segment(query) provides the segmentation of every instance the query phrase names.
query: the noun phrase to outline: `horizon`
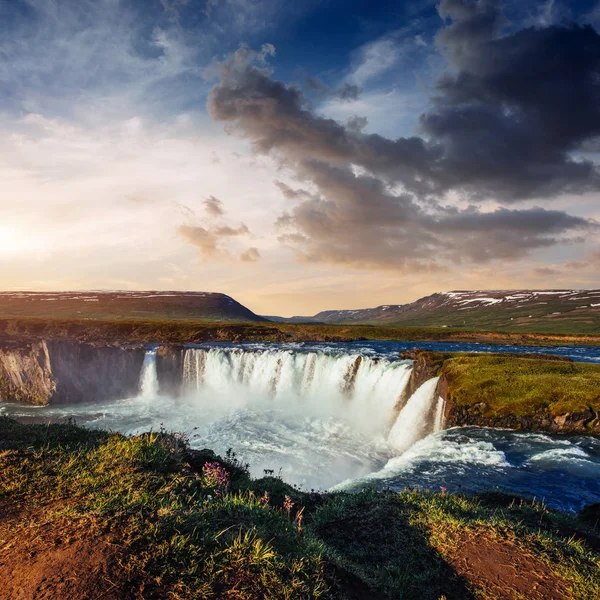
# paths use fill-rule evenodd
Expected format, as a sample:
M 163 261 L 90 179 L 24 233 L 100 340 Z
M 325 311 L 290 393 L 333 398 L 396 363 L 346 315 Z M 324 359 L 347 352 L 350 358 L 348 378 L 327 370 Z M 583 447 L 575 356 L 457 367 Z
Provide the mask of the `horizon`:
M 181 291 L 221 289 L 257 314 L 289 316 L 408 303 L 441 290 L 600 289 L 600 108 L 593 101 L 600 91 L 600 5 L 594 1 L 441 0 L 381 1 L 310 0 L 297 7 L 278 0 L 68 0 L 0 0 L 2 31 L 0 71 L 0 287 L 12 291 Z
M 232 299 L 258 316 L 267 317 L 281 317 L 285 318 L 300 317 L 311 317 L 323 312 L 332 312 L 366 310 L 389 306 L 402 306 L 416 302 L 432 295 L 446 295 L 460 293 L 501 293 L 528 292 L 535 293 L 562 292 L 587 292 L 596 291 L 596 288 L 512 288 L 510 289 L 484 289 L 462 290 L 458 289 L 433 292 L 424 296 L 420 296 L 403 303 L 384 303 L 374 306 L 365 306 L 349 308 L 328 308 L 318 311 L 313 314 L 285 314 L 281 312 L 265 313 L 256 311 L 243 300 L 224 292 L 201 290 L 150 289 L 139 289 L 135 290 L 129 289 L 93 289 L 71 290 L 32 290 L 28 289 L 6 290 L 0 290 L 0 294 L 53 294 L 118 293 L 125 293 L 129 294 L 142 293 L 165 295 L 170 294 L 202 294 L 221 295 Z

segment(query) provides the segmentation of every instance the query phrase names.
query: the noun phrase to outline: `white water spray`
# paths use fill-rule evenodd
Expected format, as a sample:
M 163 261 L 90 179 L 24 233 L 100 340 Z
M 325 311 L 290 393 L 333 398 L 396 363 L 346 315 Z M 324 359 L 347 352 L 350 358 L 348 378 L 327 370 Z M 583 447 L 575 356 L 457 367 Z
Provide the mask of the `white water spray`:
M 209 447 L 221 454 L 231 447 L 251 465 L 253 476 L 261 476 L 264 469 L 281 469 L 284 478 L 309 488 L 324 489 L 341 480 L 366 476 L 378 470 L 390 460 L 439 427 L 443 405 L 434 403 L 437 379 L 428 381 L 413 394 L 398 415 L 398 407 L 412 374 L 412 362 L 345 352 L 305 351 L 273 345 L 259 348 L 223 347 L 187 348 L 184 353 L 182 369 L 182 394 L 176 398 L 159 395 L 155 350 L 147 352 L 142 370 L 133 432 L 143 431 L 162 422 L 167 429 L 189 432 L 192 447 Z
M 415 443 L 433 431 L 435 421 L 432 417 L 433 405 L 436 395 L 436 390 L 439 377 L 427 380 L 415 391 L 399 414 L 388 436 L 388 441 L 398 452 L 404 452 Z
M 146 351 L 140 377 L 140 397 L 146 399 L 154 398 L 158 396 L 159 386 L 156 363 L 156 349 Z
M 242 349 L 188 349 L 184 355 L 183 377 L 186 392 L 215 400 L 233 410 L 243 408 L 279 408 L 290 414 L 301 414 L 307 417 L 337 417 L 349 422 L 359 430 L 383 435 L 393 420 L 396 406 L 408 382 L 412 367 L 410 362 L 371 358 L 355 354 L 330 354 L 319 352 L 299 352 L 277 349 L 246 351 Z

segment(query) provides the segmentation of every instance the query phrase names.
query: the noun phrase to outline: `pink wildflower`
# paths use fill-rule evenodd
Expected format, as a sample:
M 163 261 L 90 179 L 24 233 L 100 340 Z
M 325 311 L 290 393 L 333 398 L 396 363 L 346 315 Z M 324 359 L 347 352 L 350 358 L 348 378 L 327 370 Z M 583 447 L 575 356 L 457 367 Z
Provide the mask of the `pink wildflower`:
M 206 462 L 202 469 L 202 482 L 204 487 L 213 488 L 216 495 L 220 495 L 226 492 L 230 484 L 230 474 L 219 462 Z

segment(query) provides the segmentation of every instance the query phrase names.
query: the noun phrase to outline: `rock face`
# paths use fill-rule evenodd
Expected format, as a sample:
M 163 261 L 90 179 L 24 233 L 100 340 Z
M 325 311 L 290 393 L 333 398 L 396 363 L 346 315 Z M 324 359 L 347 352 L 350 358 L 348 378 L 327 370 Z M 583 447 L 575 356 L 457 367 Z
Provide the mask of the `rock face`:
M 400 357 L 404 359 L 413 361 L 413 369 L 408 383 L 402 394 L 397 408 L 401 409 L 408 400 L 419 387 L 428 380 L 439 375 L 444 359 L 444 355 L 419 349 L 401 352 Z
M 452 401 L 451 396 L 448 392 L 449 387 L 446 381 L 446 395 L 439 393 L 446 400 L 445 411 L 446 423 L 448 427 L 473 425 L 473 426 L 506 428 L 518 430 L 539 430 L 560 433 L 600 434 L 600 412 L 595 412 L 591 408 L 584 411 L 553 416 L 546 413 L 541 413 L 533 415 L 521 416 L 512 415 L 490 416 L 486 414 L 487 405 L 482 402 L 476 403 L 468 407 L 457 407 Z
M 57 388 L 52 375 L 48 350 L 45 342 L 38 342 L 31 345 L 0 349 L 0 400 L 39 405 L 47 404 Z
M 573 433 L 600 434 L 600 412 L 590 407 L 584 410 L 556 415 L 541 411 L 525 416 L 519 416 L 512 414 L 494 415 L 487 404 L 474 396 L 469 406 L 458 406 L 453 399 L 454 386 L 444 369 L 444 362 L 453 355 L 416 349 L 401 353 L 401 358 L 413 360 L 413 370 L 408 384 L 398 404 L 399 410 L 410 397 L 424 382 L 433 377 L 440 376 L 435 393 L 444 400 L 444 419 L 446 427 L 461 426 L 499 427 L 520 430 L 540 430 L 559 433 Z M 549 355 L 522 354 L 517 358 L 539 358 L 543 356 L 544 360 L 570 362 L 567 358 Z M 505 385 L 511 385 L 508 380 Z
M 143 348 L 125 348 L 113 346 L 96 346 L 65 341 L 47 342 L 53 378 L 56 382 L 56 390 L 51 399 L 54 404 L 71 404 L 83 402 L 98 402 L 134 396 L 138 392 L 141 370 L 145 353 Z
M 157 354 L 156 363 L 160 394 L 178 398 L 181 394 L 183 383 L 183 368 L 184 348 L 179 346 L 160 346 L 157 350 Z
M 140 348 L 124 348 L 112 346 L 98 346 L 66 341 L 41 341 L 25 346 L 6 347 L 0 350 L 0 400 L 40 405 L 53 404 L 72 404 L 86 402 L 98 402 L 133 396 L 138 390 L 140 373 L 144 358 L 144 350 Z

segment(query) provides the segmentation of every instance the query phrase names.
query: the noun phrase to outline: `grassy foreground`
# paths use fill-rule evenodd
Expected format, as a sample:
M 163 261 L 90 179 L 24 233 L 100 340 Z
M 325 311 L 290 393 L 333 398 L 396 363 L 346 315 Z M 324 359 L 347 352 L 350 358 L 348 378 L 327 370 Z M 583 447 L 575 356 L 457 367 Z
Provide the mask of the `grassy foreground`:
M 547 510 L 544 506 L 492 492 L 474 498 L 410 491 L 398 494 L 367 490 L 357 494 L 318 494 L 301 492 L 272 477 L 251 480 L 244 465 L 231 455 L 222 459 L 209 451 L 191 452 L 182 436 L 161 432 L 132 437 L 82 429 L 71 424 L 25 425 L 0 417 L 0 598 L 163 598 L 298 599 L 305 598 L 392 599 L 545 598 L 591 599 L 600 597 L 600 530 L 593 514 L 589 522 Z

